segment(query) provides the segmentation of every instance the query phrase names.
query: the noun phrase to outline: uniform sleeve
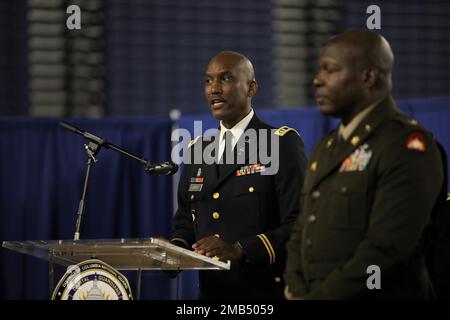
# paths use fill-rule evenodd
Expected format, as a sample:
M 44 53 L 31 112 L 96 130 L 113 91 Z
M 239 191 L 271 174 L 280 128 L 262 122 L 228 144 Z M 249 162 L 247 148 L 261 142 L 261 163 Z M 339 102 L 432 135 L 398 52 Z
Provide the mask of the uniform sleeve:
M 278 173 L 274 176 L 275 186 L 274 192 L 277 194 L 279 217 L 280 223 L 278 227 L 270 230 L 266 230 L 262 233 L 239 241 L 244 248 L 248 259 L 251 263 L 266 264 L 272 264 L 285 261 L 285 246 L 299 212 L 299 200 L 307 163 L 307 158 L 304 145 L 298 134 L 294 132 L 290 132 L 284 136 L 279 138 L 279 164 Z
M 301 269 L 301 249 L 302 227 L 303 222 L 302 216 L 299 216 L 293 228 L 290 239 L 287 244 L 287 256 L 286 269 L 284 275 L 284 279 L 286 284 L 289 288 L 290 293 L 291 293 L 296 297 L 303 297 L 307 292 L 306 283 L 303 276 L 303 272 Z
M 188 183 L 189 173 L 191 169 L 191 166 L 186 164 L 183 169 L 183 171 L 179 182 L 177 195 L 178 201 L 178 207 L 175 215 L 173 221 L 173 225 L 171 235 L 171 242 L 180 246 L 182 246 L 190 250 L 192 245 L 195 242 L 194 225 L 190 211 L 188 196 Z
M 365 239 L 361 241 L 354 254 L 351 258 L 331 272 L 325 280 L 316 285 L 312 289 L 304 298 L 309 299 L 349 299 L 362 296 L 367 292 L 368 266 L 375 265 L 381 269 L 381 288 L 402 271 L 409 258 L 418 244 L 427 223 L 443 182 L 443 170 L 438 150 L 432 138 L 422 131 L 415 131 L 424 138 L 426 150 L 419 150 L 420 146 L 410 148 L 406 147 L 408 139 L 414 132 L 406 130 L 391 139 L 383 151 L 378 170 L 377 181 L 377 188 L 374 195 L 374 202 L 369 214 L 369 224 Z

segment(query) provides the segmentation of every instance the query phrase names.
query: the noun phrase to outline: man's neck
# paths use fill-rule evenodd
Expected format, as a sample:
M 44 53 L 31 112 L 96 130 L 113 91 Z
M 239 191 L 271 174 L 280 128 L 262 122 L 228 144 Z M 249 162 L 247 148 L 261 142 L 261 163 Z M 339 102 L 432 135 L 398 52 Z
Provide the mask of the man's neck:
M 221 123 L 226 129 L 231 129 L 235 126 L 247 116 L 252 110 L 251 106 L 250 108 L 249 106 L 246 113 L 240 115 L 238 118 L 231 120 L 225 121 L 227 120 L 222 120 Z
M 368 98 L 361 102 L 351 110 L 353 111 L 347 115 L 343 116 L 341 119 L 342 125 L 346 126 L 359 114 L 367 108 L 374 105 L 379 103 L 382 99 L 382 98 L 374 96 L 369 98 Z

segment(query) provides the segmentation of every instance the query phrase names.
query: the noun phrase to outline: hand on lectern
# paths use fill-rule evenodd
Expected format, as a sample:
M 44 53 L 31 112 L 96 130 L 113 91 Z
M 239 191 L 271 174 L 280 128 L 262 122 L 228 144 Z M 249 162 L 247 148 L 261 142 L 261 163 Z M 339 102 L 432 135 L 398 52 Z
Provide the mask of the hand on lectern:
M 201 254 L 205 255 L 209 257 L 213 257 L 217 256 L 222 260 L 240 260 L 244 255 L 244 251 L 242 247 L 238 243 L 234 244 L 229 244 L 224 241 L 216 236 L 208 236 L 197 241 L 192 247 L 195 252 Z

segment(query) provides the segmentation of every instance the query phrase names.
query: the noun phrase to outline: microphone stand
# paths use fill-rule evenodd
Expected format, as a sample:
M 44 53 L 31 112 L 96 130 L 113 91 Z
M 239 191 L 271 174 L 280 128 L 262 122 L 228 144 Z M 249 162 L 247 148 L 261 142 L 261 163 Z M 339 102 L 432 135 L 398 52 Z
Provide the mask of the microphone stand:
M 118 147 L 104 139 L 82 130 L 66 122 L 60 122 L 60 125 L 64 128 L 77 134 L 84 136 L 90 143 L 84 145 L 88 157 L 86 173 L 84 181 L 82 194 L 77 213 L 77 219 L 74 240 L 80 240 L 80 232 L 82 221 L 86 211 L 87 196 L 89 181 L 93 167 L 98 160 L 95 158 L 102 146 L 106 148 L 111 149 L 137 161 L 144 165 L 146 171 L 150 174 L 162 173 L 168 175 L 175 174 L 178 168 L 175 164 L 168 162 L 161 164 L 156 164 L 145 159 L 137 156 L 119 147 Z
M 77 212 L 77 217 L 76 228 L 74 236 L 74 240 L 79 240 L 80 236 L 80 231 L 82 219 L 86 211 L 87 197 L 88 188 L 90 176 L 91 174 L 92 168 L 97 161 L 95 155 L 99 152 L 100 148 L 99 144 L 90 141 L 88 145 L 84 144 L 86 152 L 88 155 L 87 168 L 83 186 L 82 196 L 79 205 Z

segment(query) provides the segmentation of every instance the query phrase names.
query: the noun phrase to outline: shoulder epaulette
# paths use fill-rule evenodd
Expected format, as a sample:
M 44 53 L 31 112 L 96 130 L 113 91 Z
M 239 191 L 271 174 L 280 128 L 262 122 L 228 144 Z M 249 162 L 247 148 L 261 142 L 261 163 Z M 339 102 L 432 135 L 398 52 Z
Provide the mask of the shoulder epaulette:
M 286 126 L 282 126 L 274 132 L 274 134 L 282 137 L 283 136 L 290 131 L 294 131 L 295 132 L 300 136 L 300 135 L 296 129 Z
M 402 114 L 401 114 L 394 118 L 394 119 L 401 122 L 402 123 L 406 124 L 408 126 L 420 126 L 417 120 L 414 119 Z
M 188 147 L 189 148 L 195 144 L 202 136 L 203 135 L 200 135 L 198 136 L 194 139 L 189 142 Z

